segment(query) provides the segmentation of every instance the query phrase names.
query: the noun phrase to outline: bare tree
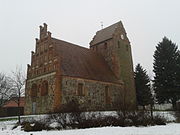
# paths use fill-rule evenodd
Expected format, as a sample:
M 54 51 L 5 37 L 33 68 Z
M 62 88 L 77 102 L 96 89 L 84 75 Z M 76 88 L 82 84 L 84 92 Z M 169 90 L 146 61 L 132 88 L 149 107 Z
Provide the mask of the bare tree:
M 15 71 L 12 72 L 12 76 L 11 78 L 13 82 L 13 88 L 14 94 L 18 94 L 16 95 L 18 96 L 16 101 L 18 105 L 18 121 L 19 125 L 21 123 L 20 116 L 21 115 L 20 112 L 20 99 L 23 94 L 24 96 L 25 86 L 25 74 L 22 69 L 23 68 L 17 67 Z
M 5 101 L 9 99 L 11 97 L 12 93 L 12 82 L 10 78 L 6 75 L 4 73 L 0 73 L 0 107 L 2 107 L 4 105 Z

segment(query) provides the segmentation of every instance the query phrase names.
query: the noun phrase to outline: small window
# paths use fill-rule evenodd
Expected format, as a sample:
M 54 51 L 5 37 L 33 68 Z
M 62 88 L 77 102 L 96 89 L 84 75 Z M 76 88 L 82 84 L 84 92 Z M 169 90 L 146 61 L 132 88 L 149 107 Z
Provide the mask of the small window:
M 107 43 L 105 41 L 104 45 L 104 49 L 107 49 Z
M 84 96 L 83 85 L 82 83 L 78 83 L 78 95 L 80 96 Z
M 126 45 L 126 51 L 130 50 L 129 49 L 128 45 Z
M 120 48 L 120 41 L 118 41 L 118 48 Z
M 106 104 L 110 104 L 110 94 L 109 87 L 107 86 L 105 86 L 105 100 Z

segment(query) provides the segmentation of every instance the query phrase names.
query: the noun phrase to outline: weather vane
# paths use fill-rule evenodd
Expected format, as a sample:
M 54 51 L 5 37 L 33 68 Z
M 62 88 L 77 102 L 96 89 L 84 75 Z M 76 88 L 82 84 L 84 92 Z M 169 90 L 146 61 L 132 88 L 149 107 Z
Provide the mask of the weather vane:
M 103 22 L 101 20 L 100 24 L 101 22 L 101 29 L 103 29 Z

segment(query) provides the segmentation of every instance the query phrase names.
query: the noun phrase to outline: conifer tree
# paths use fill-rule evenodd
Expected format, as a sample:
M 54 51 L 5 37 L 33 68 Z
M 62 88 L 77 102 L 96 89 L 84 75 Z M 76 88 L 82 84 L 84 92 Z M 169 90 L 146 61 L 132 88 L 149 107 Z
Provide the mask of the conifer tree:
M 150 87 L 150 80 L 148 75 L 147 74 L 146 70 L 144 69 L 143 68 L 140 64 L 137 64 L 136 68 L 135 69 L 135 79 L 136 93 L 137 101 L 138 105 L 143 106 L 144 109 L 145 107 L 145 106 L 150 104 L 154 101 L 153 100 Z
M 180 90 L 178 87 L 179 69 L 180 71 L 178 64 L 178 58 L 179 56 L 178 49 L 177 45 L 167 38 L 165 36 L 162 41 L 156 47 L 156 49 L 154 53 L 154 61 L 153 66 L 155 75 L 154 80 L 154 88 L 156 96 L 158 103 L 172 103 L 174 109 L 176 109 L 176 101 L 179 99 L 180 95 Z
M 180 51 L 178 49 L 178 53 L 177 66 L 177 79 L 176 84 L 177 88 L 179 91 L 180 93 Z M 180 99 L 180 96 L 179 97 Z

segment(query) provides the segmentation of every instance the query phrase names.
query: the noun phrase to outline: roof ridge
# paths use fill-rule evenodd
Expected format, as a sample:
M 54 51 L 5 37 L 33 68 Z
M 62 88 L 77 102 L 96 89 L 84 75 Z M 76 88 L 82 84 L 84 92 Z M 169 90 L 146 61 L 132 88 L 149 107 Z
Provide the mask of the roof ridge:
M 52 37 L 53 40 L 55 40 L 63 42 L 68 43 L 68 45 L 70 45 L 78 47 L 84 49 L 90 50 L 90 49 L 76 44 L 62 40 L 55 38 Z
M 122 22 L 120 21 L 118 22 L 117 22 L 106 27 L 96 32 L 98 32 L 104 30 L 108 28 L 116 25 Z

